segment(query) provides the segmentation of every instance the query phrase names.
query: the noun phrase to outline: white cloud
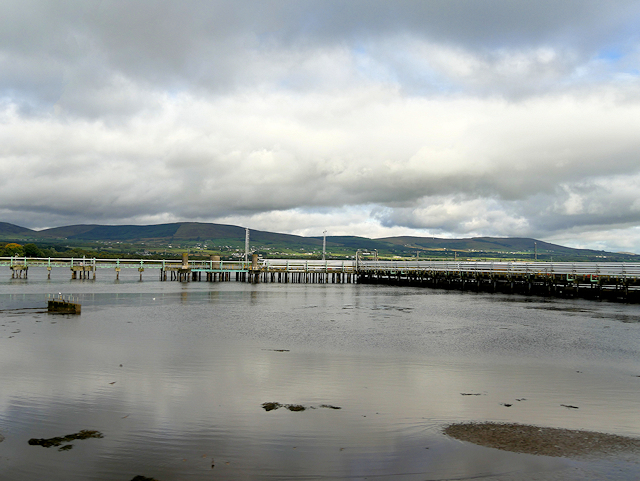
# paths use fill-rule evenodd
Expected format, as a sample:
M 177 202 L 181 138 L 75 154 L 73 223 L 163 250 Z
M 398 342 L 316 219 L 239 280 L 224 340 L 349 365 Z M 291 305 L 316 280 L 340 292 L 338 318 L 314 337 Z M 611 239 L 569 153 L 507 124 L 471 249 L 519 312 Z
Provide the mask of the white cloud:
M 189 220 L 254 223 L 251 227 L 289 232 L 376 235 L 435 233 L 442 235 L 522 235 L 579 239 L 582 233 L 601 232 L 608 245 L 615 245 L 607 230 L 626 232 L 640 253 L 638 201 L 640 90 L 636 65 L 640 49 L 635 29 L 640 12 L 636 2 L 621 2 L 605 8 L 600 2 L 546 2 L 518 5 L 488 0 L 457 9 L 455 2 L 355 2 L 347 2 L 254 2 L 188 2 L 178 8 L 173 2 L 138 2 L 134 5 L 34 2 L 28 15 L 22 3 L 6 2 L 0 11 L 0 209 L 2 220 L 31 227 L 84 222 L 141 223 Z

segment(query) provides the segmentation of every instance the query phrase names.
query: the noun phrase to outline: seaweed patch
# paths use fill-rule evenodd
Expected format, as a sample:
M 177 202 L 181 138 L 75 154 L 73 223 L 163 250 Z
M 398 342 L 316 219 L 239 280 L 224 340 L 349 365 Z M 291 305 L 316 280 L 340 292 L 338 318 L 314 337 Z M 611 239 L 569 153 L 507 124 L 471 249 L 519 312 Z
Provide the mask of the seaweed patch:
M 313 406 L 307 406 L 296 404 L 283 404 L 276 402 L 266 402 L 261 405 L 265 411 L 269 411 L 276 410 L 283 407 L 291 411 L 296 412 L 304 411 L 308 409 L 317 409 Z M 322 404 L 319 408 L 325 408 L 337 410 L 342 409 L 341 407 L 327 404 Z
M 92 430 L 82 430 L 77 433 L 71 434 L 65 436 L 49 438 L 31 438 L 28 442 L 29 445 L 38 445 L 46 448 L 53 447 L 57 447 L 66 444 L 58 449 L 60 451 L 64 451 L 72 449 L 73 445 L 67 443 L 77 440 L 82 440 L 92 438 L 103 438 L 103 434 L 98 431 Z

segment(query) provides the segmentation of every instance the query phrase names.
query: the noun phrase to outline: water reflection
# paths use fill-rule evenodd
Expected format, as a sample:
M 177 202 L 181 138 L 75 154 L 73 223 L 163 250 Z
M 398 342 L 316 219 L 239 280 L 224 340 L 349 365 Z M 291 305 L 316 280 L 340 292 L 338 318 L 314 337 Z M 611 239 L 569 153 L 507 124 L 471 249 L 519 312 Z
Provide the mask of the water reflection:
M 84 303 L 81 317 L 0 313 L 0 435 L 0 478 L 13 480 L 50 479 L 129 479 L 138 474 L 161 479 L 361 479 L 462 479 L 497 476 L 504 479 L 595 479 L 613 468 L 620 479 L 635 479 L 640 470 L 634 460 L 577 461 L 507 453 L 455 441 L 441 434 L 441 426 L 454 421 L 489 420 L 588 429 L 640 437 L 637 401 L 640 390 L 639 331 L 636 323 L 617 322 L 617 317 L 638 318 L 637 307 L 566 301 L 500 302 L 505 296 L 477 295 L 385 287 L 342 285 L 254 285 L 235 283 L 137 282 L 137 271 L 130 281 L 124 274 L 117 286 L 110 280 L 71 284 Z M 0 308 L 36 307 L 43 294 L 62 285 L 31 282 L 18 288 L 5 283 Z M 58 436 L 89 428 L 102 431 L 106 437 L 78 442 L 70 452 L 60 452 L 27 445 L 28 438 Z M 304 412 L 266 411 L 260 406 L 267 401 L 308 406 Z M 341 406 L 341 410 L 313 409 L 323 404 Z

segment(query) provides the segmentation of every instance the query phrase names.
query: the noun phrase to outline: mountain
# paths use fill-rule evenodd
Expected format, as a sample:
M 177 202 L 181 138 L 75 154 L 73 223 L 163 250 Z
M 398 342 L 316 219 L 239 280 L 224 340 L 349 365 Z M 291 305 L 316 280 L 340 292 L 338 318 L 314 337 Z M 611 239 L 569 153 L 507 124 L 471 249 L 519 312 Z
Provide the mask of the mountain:
M 576 249 L 545 242 L 530 238 L 504 238 L 484 237 L 460 239 L 450 239 L 427 237 L 417 237 L 403 236 L 399 237 L 382 238 L 377 240 L 416 249 L 423 249 L 428 250 L 437 249 L 481 251 L 487 252 L 496 251 L 530 252 L 536 249 L 538 253 L 548 252 L 565 253 L 573 252 L 577 250 L 594 253 L 601 252 L 587 249 Z
M 539 259 L 600 261 L 605 258 L 610 261 L 638 261 L 637 255 L 627 253 L 618 254 L 586 249 L 576 249 L 529 238 L 509 238 L 487 237 L 452 239 L 430 237 L 402 236 L 373 239 L 355 236 L 327 236 L 327 251 L 339 256 L 354 255 L 356 251 L 377 251 L 379 255 L 409 257 L 418 255 L 422 258 L 518 258 L 533 258 L 536 251 Z M 36 231 L 0 221 L 0 239 L 28 242 L 82 246 L 96 246 L 113 245 L 117 242 L 150 246 L 188 246 L 196 243 L 207 244 L 210 249 L 220 248 L 235 249 L 244 247 L 245 229 L 238 226 L 208 223 L 188 222 L 151 225 L 105 225 L 89 224 L 65 226 Z M 255 248 L 276 253 L 289 252 L 293 255 L 311 252 L 321 252 L 323 237 L 307 237 L 250 229 L 250 244 Z
M 36 234 L 36 231 L 26 228 L 15 225 L 10 223 L 0 222 L 0 236 L 5 237 L 15 235 L 23 236 L 26 235 L 31 235 Z
M 123 225 L 119 226 L 109 225 L 77 225 L 53 228 L 44 230 L 37 233 L 40 237 L 49 238 L 101 241 L 164 241 L 168 242 L 182 240 L 200 241 L 207 240 L 220 240 L 227 239 L 244 242 L 245 234 L 245 229 L 237 226 L 207 223 L 186 222 L 154 225 Z M 301 242 L 312 245 L 321 245 L 323 241 L 312 238 L 255 230 L 251 230 L 250 235 L 252 242 L 270 243 Z

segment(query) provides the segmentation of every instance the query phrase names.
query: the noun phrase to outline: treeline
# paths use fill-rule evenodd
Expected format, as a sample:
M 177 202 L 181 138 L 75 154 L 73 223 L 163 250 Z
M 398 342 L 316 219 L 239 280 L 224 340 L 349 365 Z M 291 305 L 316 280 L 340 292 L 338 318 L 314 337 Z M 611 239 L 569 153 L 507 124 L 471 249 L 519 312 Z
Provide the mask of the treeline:
M 91 258 L 106 258 L 111 259 L 140 258 L 140 253 L 107 252 L 97 251 L 73 247 L 62 248 L 58 246 L 39 246 L 33 243 L 29 243 L 24 245 L 13 243 L 0 244 L 0 257 L 12 257 L 49 258 L 78 258 L 82 257 Z
M 23 245 L 16 243 L 6 243 L 5 245 L 0 244 L 0 256 L 3 257 L 19 256 L 34 257 L 40 257 L 44 256 L 43 251 L 35 244 L 29 244 Z

